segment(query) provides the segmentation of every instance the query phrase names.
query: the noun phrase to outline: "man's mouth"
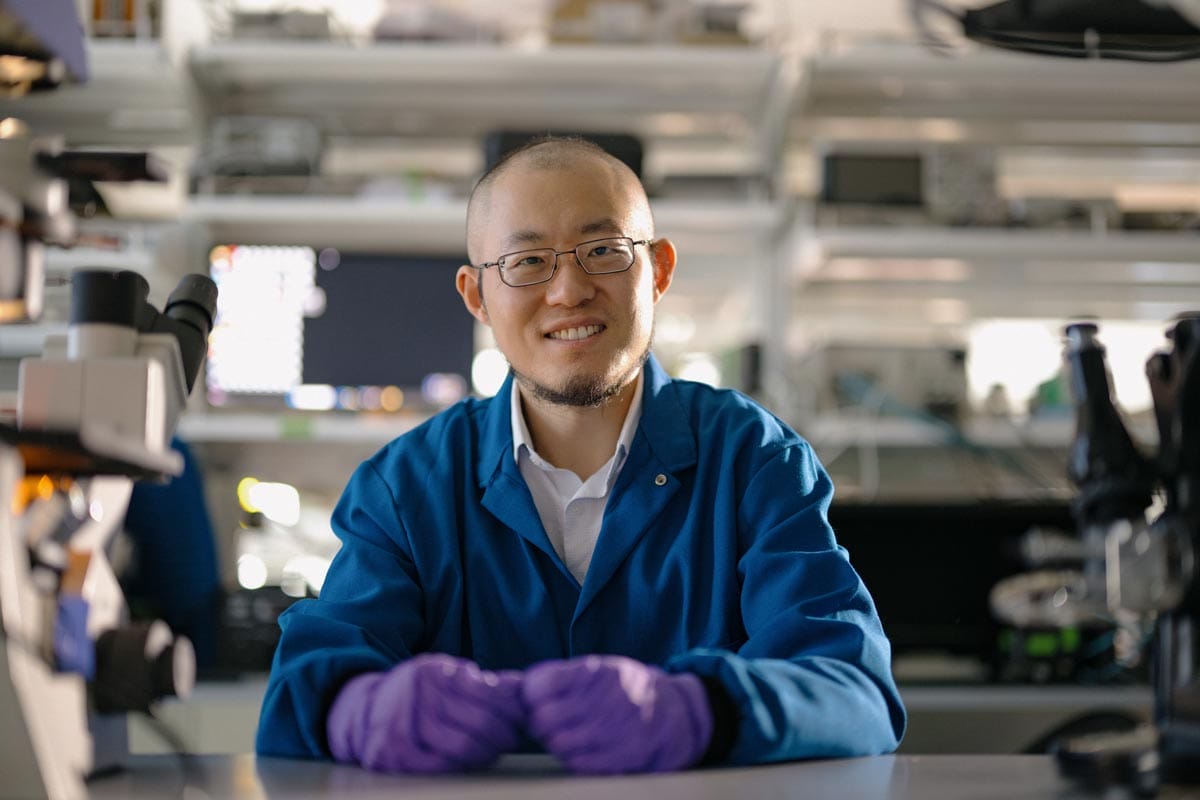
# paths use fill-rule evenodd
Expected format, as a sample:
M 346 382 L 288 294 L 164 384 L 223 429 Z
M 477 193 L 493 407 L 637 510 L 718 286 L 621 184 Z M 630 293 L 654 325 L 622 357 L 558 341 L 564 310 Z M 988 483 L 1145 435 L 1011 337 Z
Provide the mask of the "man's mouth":
M 604 330 L 606 326 L 600 325 L 587 325 L 559 330 L 546 334 L 546 338 L 558 340 L 567 340 L 571 341 L 584 339 L 597 334 Z

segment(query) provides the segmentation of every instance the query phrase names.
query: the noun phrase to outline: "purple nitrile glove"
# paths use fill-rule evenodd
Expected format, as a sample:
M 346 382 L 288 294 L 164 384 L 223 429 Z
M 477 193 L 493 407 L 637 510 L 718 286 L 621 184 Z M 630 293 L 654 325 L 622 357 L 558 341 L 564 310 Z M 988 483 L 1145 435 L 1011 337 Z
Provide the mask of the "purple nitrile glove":
M 367 768 L 385 772 L 430 773 L 456 772 L 484 768 L 517 745 L 525 714 L 520 695 L 521 673 L 483 671 L 474 662 L 442 654 L 424 654 L 402 662 L 387 672 L 366 673 L 351 680 L 339 692 L 326 720 L 326 733 L 332 754 L 337 761 L 358 763 Z
M 564 661 L 543 662 L 527 670 L 520 688 L 529 714 L 528 725 L 531 734 L 574 772 L 601 773 L 655 772 L 685 769 L 697 763 L 705 753 L 713 734 L 713 717 L 705 688 L 698 677 L 689 673 L 671 674 L 626 657 L 593 655 Z

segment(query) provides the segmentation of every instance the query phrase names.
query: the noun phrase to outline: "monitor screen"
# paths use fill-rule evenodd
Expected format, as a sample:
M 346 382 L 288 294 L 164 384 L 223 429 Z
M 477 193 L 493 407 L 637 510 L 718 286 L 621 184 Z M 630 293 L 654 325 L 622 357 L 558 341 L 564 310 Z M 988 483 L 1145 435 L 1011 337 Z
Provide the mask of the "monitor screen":
M 219 288 L 217 319 L 212 336 L 208 366 L 209 400 L 216 405 L 231 405 L 254 398 L 282 398 L 298 408 L 387 409 L 381 398 L 394 397 L 396 392 L 431 405 L 444 405 L 466 396 L 474 348 L 474 323 L 453 286 L 455 269 L 464 261 L 454 257 L 356 253 L 298 247 L 222 245 L 211 250 L 210 270 Z
M 1018 503 L 988 502 L 963 503 L 835 502 L 828 513 L 839 543 L 848 550 L 852 562 L 872 594 L 895 654 L 938 652 L 977 656 L 986 662 L 995 659 L 1001 625 L 990 610 L 990 592 L 999 580 L 1027 569 L 1020 556 L 1020 539 L 1032 527 L 1072 532 L 1075 524 L 1066 502 L 1029 502 Z
M 923 205 L 922 158 L 916 155 L 832 154 L 824 157 L 822 199 L 826 203 L 915 206 Z

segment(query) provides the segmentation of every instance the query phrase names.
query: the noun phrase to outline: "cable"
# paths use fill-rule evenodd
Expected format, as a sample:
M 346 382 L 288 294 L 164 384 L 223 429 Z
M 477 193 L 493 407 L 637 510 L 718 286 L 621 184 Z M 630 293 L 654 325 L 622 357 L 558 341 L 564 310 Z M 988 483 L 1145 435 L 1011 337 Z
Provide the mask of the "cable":
M 928 13 L 932 12 L 946 16 L 960 26 L 963 22 L 963 15 L 949 6 L 936 0 L 910 0 L 910 15 L 914 24 L 921 36 L 922 44 L 937 53 L 944 55 L 952 55 L 956 50 L 955 46 L 935 31 L 928 21 Z
M 991 31 L 977 31 L 969 37 L 984 44 L 1038 54 L 1079 58 L 1097 57 L 1151 63 L 1170 63 L 1200 58 L 1200 46 L 1194 46 L 1163 50 L 1152 49 L 1144 45 L 1104 43 L 1096 36 L 1097 47 L 1092 47 L 1086 34 L 1079 44 L 1062 43 L 1033 38 L 1020 34 Z
M 1042 476 L 1000 448 L 973 441 L 954 423 L 896 400 L 869 378 L 861 373 L 843 372 L 838 375 L 839 386 L 850 396 L 859 398 L 859 403 L 864 404 L 875 392 L 883 398 L 877 413 L 887 411 L 897 416 L 913 419 L 927 424 L 936 429 L 944 436 L 946 443 L 982 458 L 992 458 L 1000 466 L 1039 490 L 1046 487 Z
M 872 502 L 877 498 L 881 485 L 881 467 L 878 440 L 869 434 L 859 439 L 858 445 L 860 488 L 861 496 L 868 502 Z M 872 384 L 861 399 L 860 404 L 874 420 L 878 420 L 882 415 L 889 398 L 878 386 Z
M 172 751 L 179 761 L 181 772 L 181 784 L 177 796 L 183 800 L 201 800 L 210 796 L 200 787 L 207 783 L 206 776 L 199 762 L 187 747 L 179 733 L 154 712 L 153 708 L 148 708 L 137 713 L 142 714 L 151 729 Z
M 968 15 L 937 0 L 910 0 L 910 15 L 926 46 L 938 54 L 951 55 L 956 51 L 954 45 L 936 32 L 928 21 L 929 13 L 940 14 L 953 20 L 967 38 L 986 45 L 1043 55 L 1078 58 L 1107 58 L 1153 63 L 1169 63 L 1200 58 L 1200 46 L 1156 47 L 1143 42 L 1124 41 L 1130 37 L 1118 36 L 1115 43 L 1110 35 L 1107 41 L 1095 30 L 1089 29 L 1077 34 L 1056 34 L 1058 40 L 1047 37 L 1031 36 L 1025 33 L 980 28 Z M 1200 26 L 1200 0 L 1163 0 L 1176 12 L 1194 25 Z

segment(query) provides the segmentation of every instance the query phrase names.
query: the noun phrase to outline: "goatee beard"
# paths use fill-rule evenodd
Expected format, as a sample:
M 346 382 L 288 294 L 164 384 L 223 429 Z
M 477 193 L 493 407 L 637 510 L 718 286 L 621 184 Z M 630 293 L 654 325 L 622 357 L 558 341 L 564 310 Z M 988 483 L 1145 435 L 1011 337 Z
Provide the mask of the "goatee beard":
M 651 353 L 649 345 L 630 369 L 626 373 L 607 383 L 599 376 L 581 376 L 571 379 L 559 390 L 540 383 L 511 367 L 515 380 L 537 400 L 551 404 L 576 407 L 597 407 L 617 396 L 644 365 Z

